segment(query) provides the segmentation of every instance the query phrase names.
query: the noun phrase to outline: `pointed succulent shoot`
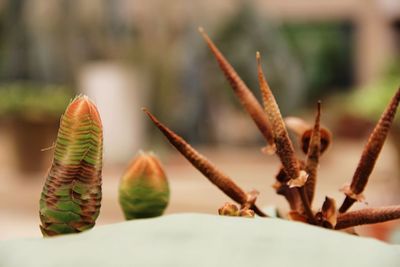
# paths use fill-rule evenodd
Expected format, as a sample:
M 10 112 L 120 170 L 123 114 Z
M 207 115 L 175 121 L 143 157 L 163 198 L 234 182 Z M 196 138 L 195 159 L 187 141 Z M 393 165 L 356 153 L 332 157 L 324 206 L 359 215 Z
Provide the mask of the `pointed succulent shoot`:
M 198 152 L 191 146 L 182 138 L 158 121 L 159 120 L 146 109 L 144 108 L 143 110 L 148 116 L 155 125 L 165 136 L 174 147 L 197 169 L 211 182 L 215 185 L 228 196 L 233 200 L 239 204 L 244 205 L 250 201 L 253 201 L 251 197 L 243 190 L 230 178 L 219 170 L 206 158 Z M 259 216 L 266 216 L 262 211 L 258 209 L 256 205 L 251 206 Z
M 296 134 L 299 138 L 302 151 L 307 155 L 308 152 L 311 136 L 314 128 L 302 119 L 295 117 L 286 117 L 284 120 L 287 127 Z M 330 131 L 326 128 L 320 126 L 320 137 L 321 141 L 320 152 L 322 154 L 327 150 L 332 142 L 332 135 Z
M 360 225 L 378 223 L 387 221 L 391 220 L 400 219 L 400 205 L 395 205 L 397 206 L 392 206 L 376 208 L 368 208 L 350 212 L 343 213 L 338 215 L 337 222 L 335 229 L 339 230 Z
M 307 154 L 305 171 L 307 172 L 308 176 L 307 183 L 306 181 L 305 188 L 308 200 L 311 206 L 313 201 L 316 183 L 318 166 L 319 164 L 319 159 L 321 151 L 320 146 L 321 148 L 321 137 L 320 126 L 321 108 L 321 104 L 322 103 L 318 102 L 317 109 L 317 114 L 315 120 L 314 126 L 312 130 L 311 136 L 309 140 L 309 146 Z
M 375 165 L 377 159 L 383 146 L 395 116 L 400 100 L 400 89 L 398 89 L 372 132 L 364 149 L 362 155 L 352 179 L 350 186 L 345 186 L 342 190 L 346 196 L 344 201 L 339 209 L 340 213 L 344 213 L 357 201 L 362 201 L 364 198 L 362 194 L 367 184 L 370 175 Z
M 334 199 L 327 197 L 326 197 L 322 207 L 321 211 L 316 214 L 316 219 L 317 217 L 318 224 L 325 228 L 334 229 L 337 222 L 337 218 L 338 214 L 336 206 L 336 203 Z
M 133 160 L 121 178 L 119 189 L 119 202 L 125 217 L 128 220 L 140 218 L 147 218 L 161 216 L 164 212 L 169 202 L 170 192 L 167 178 L 161 163 L 157 157 L 152 153 L 139 152 L 139 153 Z
M 258 70 L 258 76 L 260 88 L 263 96 L 264 108 L 272 127 L 273 132 L 274 136 L 274 141 L 276 148 L 276 153 L 279 157 L 283 166 L 285 171 L 289 178 L 289 183 L 293 183 L 294 186 L 301 186 L 305 183 L 307 176 L 305 172 L 300 172 L 299 167 L 298 161 L 295 156 L 293 146 L 290 140 L 283 120 L 278 106 L 270 88 L 266 80 L 262 70 L 261 63 L 261 57 L 258 51 L 256 55 Z
M 53 162 L 44 185 L 40 200 L 40 217 L 41 223 L 40 227 L 44 236 L 52 236 L 71 233 L 76 233 L 84 231 L 93 227 L 98 216 L 102 197 L 101 186 L 103 139 L 102 125 L 99 114 L 95 105 L 85 96 L 78 96 L 70 103 L 61 119 L 60 126 L 55 146 Z
M 215 57 L 220 67 L 230 84 L 234 92 L 240 101 L 242 105 L 249 114 L 261 132 L 268 144 L 263 150 L 265 152 L 272 155 L 275 151 L 275 146 L 271 126 L 266 115 L 265 114 L 262 107 L 255 97 L 251 91 L 239 76 L 231 65 L 227 60 L 209 37 L 205 32 L 203 28 L 199 27 L 199 31 Z

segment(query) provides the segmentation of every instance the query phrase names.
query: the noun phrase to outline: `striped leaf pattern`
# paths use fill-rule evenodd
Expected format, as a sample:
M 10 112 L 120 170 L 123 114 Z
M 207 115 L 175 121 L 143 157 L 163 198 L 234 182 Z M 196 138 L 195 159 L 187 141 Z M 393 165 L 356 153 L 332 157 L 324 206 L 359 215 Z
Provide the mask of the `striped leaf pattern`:
M 103 137 L 102 126 L 99 114 L 95 105 L 85 96 L 78 96 L 70 103 L 61 119 L 60 126 L 55 146 L 54 158 L 41 194 L 40 207 L 41 230 L 44 236 L 51 236 L 63 234 L 82 232 L 93 227 L 98 216 L 102 198 L 101 185 L 103 142 Z

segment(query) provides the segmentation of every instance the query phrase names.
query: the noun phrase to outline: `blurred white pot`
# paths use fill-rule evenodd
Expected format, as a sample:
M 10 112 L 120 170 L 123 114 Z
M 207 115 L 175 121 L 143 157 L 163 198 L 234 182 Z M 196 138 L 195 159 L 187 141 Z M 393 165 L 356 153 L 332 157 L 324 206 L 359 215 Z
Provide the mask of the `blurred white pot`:
M 124 163 L 137 153 L 137 152 L 144 144 L 144 116 L 140 108 L 146 105 L 146 92 L 145 87 L 137 71 L 114 62 L 101 62 L 87 65 L 81 70 L 79 81 L 79 87 L 81 92 L 89 96 L 97 105 L 101 116 L 104 128 L 104 158 L 106 164 Z

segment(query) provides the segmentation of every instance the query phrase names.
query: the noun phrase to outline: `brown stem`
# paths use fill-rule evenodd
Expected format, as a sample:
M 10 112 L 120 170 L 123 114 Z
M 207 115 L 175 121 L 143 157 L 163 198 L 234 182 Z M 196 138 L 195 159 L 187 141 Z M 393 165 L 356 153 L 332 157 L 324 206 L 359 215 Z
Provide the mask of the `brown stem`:
M 318 102 L 317 109 L 317 113 L 309 144 L 309 146 L 307 154 L 306 165 L 305 169 L 308 176 L 305 186 L 305 189 L 310 206 L 311 206 L 313 201 L 316 183 L 318 166 L 319 165 L 320 149 L 321 143 L 320 126 L 321 106 L 321 102 Z
M 280 159 L 285 171 L 291 181 L 299 178 L 300 174 L 298 163 L 298 161 L 295 156 L 293 147 L 292 143 L 289 138 L 288 134 L 278 106 L 274 97 L 264 76 L 261 65 L 261 61 L 259 52 L 257 52 L 256 57 L 257 58 L 258 76 L 260 88 L 263 96 L 264 108 L 267 114 L 273 130 L 274 135 L 274 139 L 276 147 L 276 152 Z
M 364 191 L 371 173 L 382 148 L 394 119 L 400 100 L 400 90 L 399 88 L 393 97 L 370 136 L 368 141 L 365 147 L 349 188 L 347 188 L 346 194 L 346 198 L 339 210 L 342 214 L 347 211 L 355 201 L 351 201 L 350 199 L 356 199 Z
M 297 187 L 301 200 L 303 204 L 305 214 L 310 221 L 311 223 L 315 224 L 316 222 L 313 211 L 311 209 L 309 201 L 307 196 L 306 191 L 304 186 L 300 187 Z
M 255 97 L 251 91 L 239 76 L 234 69 L 216 46 L 202 28 L 199 28 L 199 31 L 203 37 L 217 61 L 220 67 L 230 84 L 234 92 L 239 99 L 242 105 L 246 110 L 252 118 L 256 125 L 259 129 L 269 145 L 269 151 L 274 152 L 274 142 L 273 135 L 270 123 L 260 104 Z
M 395 206 L 391 206 L 378 208 L 368 208 L 341 214 L 338 215 L 337 222 L 335 229 L 337 230 L 365 224 L 371 224 L 383 222 L 398 219 L 400 218 L 400 205 Z
M 304 209 L 300 195 L 299 191 L 295 188 L 290 188 L 288 184 L 289 179 L 286 173 L 283 168 L 284 167 L 281 167 L 278 173 L 275 178 L 276 178 L 277 182 L 273 185 L 273 187 L 279 195 L 283 195 L 289 204 L 291 211 L 295 211 L 299 214 L 303 214 L 304 210 Z M 300 162 L 302 167 L 305 163 L 301 162 Z
M 152 121 L 158 128 L 166 137 L 169 141 L 188 161 L 215 185 L 228 196 L 233 200 L 242 205 L 243 205 L 249 201 L 248 195 L 230 178 L 217 169 L 214 165 L 198 152 L 179 136 L 158 121 L 156 117 L 150 113 L 145 107 L 143 110 L 149 117 Z M 256 214 L 261 216 L 266 215 L 260 212 Z

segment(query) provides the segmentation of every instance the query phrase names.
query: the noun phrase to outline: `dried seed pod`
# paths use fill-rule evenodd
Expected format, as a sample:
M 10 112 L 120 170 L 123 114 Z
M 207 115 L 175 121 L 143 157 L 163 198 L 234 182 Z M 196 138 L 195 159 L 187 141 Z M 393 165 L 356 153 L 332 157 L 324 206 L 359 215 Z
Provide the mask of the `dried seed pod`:
M 370 174 L 371 174 L 389 131 L 396 113 L 400 100 L 400 90 L 399 88 L 378 122 L 370 136 L 368 141 L 364 149 L 351 183 L 350 186 L 346 186 L 341 190 L 345 193 L 346 197 L 339 210 L 340 213 L 344 213 L 357 201 L 362 201 L 363 199 L 362 193 L 366 187 Z
M 273 130 L 276 149 L 276 153 L 279 157 L 283 166 L 285 172 L 289 178 L 288 183 L 289 187 L 297 187 L 303 205 L 304 211 L 309 219 L 313 221 L 314 220 L 314 216 L 309 204 L 304 187 L 307 180 L 307 174 L 304 170 L 300 170 L 299 162 L 295 156 L 293 146 L 287 131 L 278 106 L 264 75 L 262 70 L 260 53 L 258 51 L 256 55 L 258 71 L 258 76 L 260 88 L 263 96 L 264 107 L 267 114 Z
M 156 117 L 150 113 L 147 109 L 142 109 L 149 117 L 152 121 L 165 136 L 174 147 L 197 169 L 207 178 L 222 191 L 233 200 L 242 205 L 245 205 L 250 202 L 253 201 L 252 196 L 247 194 L 230 178 L 217 169 L 214 165 L 198 152 L 179 136 L 158 121 Z M 266 216 L 257 206 L 253 204 L 252 207 L 256 213 L 260 216 Z
M 315 189 L 317 176 L 317 172 L 319 164 L 319 160 L 321 148 L 320 120 L 321 112 L 321 104 L 322 103 L 318 102 L 317 113 L 309 142 L 309 147 L 308 149 L 305 170 L 308 175 L 307 183 L 306 181 L 305 187 L 307 198 L 311 206 L 314 196 Z
M 251 91 L 239 76 L 234 69 L 201 27 L 199 31 L 203 37 L 209 47 L 211 51 L 214 55 L 220 67 L 230 84 L 234 92 L 240 101 L 242 105 L 246 110 L 252 118 L 255 123 L 261 132 L 268 144 L 268 146 L 262 150 L 272 155 L 275 151 L 275 146 L 271 126 L 265 113 L 264 112 L 262 107 L 255 97 Z
M 308 153 L 309 146 L 313 129 L 313 127 L 300 118 L 294 117 L 286 117 L 284 120 L 287 127 L 296 134 L 299 138 L 302 151 L 306 154 Z M 323 154 L 327 150 L 332 142 L 332 135 L 330 131 L 326 128 L 320 126 L 320 140 L 321 138 L 320 153 Z
M 147 218 L 161 216 L 167 207 L 169 200 L 170 192 L 167 178 L 161 163 L 153 153 L 148 153 L 140 152 L 138 156 L 134 159 L 127 170 L 122 177 L 119 188 L 119 201 L 122 209 L 127 220 L 139 218 Z
M 53 162 L 42 191 L 40 202 L 40 215 L 41 223 L 40 227 L 44 236 L 51 236 L 63 234 L 82 232 L 93 227 L 99 214 L 100 204 L 102 195 L 101 188 L 102 161 L 103 139 L 102 126 L 99 114 L 95 105 L 85 96 L 77 96 L 70 104 L 62 117 L 56 143 Z
M 293 146 L 290 140 L 283 120 L 278 106 L 274 97 L 264 76 L 261 65 L 261 59 L 258 51 L 256 55 L 257 60 L 258 74 L 259 83 L 261 91 L 263 96 L 264 108 L 272 127 L 274 136 L 274 141 L 276 148 L 276 152 L 280 159 L 285 171 L 289 178 L 289 183 L 295 183 L 297 187 L 304 185 L 307 176 L 305 172 L 300 172 L 299 167 L 298 161 L 295 156 Z M 293 182 L 295 181 L 299 181 L 299 183 Z
M 338 215 L 337 219 L 337 223 L 335 227 L 338 230 L 365 224 L 371 224 L 383 222 L 400 218 L 400 205 L 392 206 L 376 208 L 368 208 L 350 212 L 343 213 Z

